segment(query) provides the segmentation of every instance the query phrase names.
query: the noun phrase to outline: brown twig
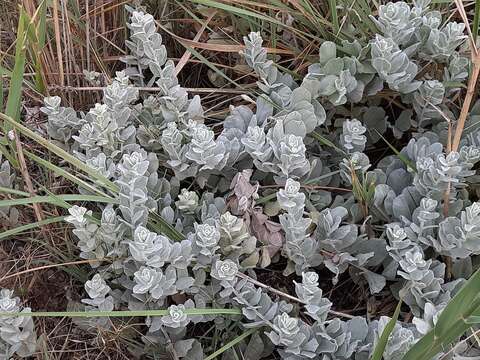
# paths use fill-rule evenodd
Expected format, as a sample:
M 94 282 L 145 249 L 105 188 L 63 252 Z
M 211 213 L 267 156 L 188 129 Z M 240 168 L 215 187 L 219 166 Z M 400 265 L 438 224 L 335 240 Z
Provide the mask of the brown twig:
M 475 88 L 476 84 L 480 71 L 480 56 L 472 54 L 472 58 L 473 68 L 468 83 L 467 90 L 459 118 L 457 124 L 452 145 L 452 151 L 457 151 L 460 143 L 461 138 L 472 100 L 475 93 Z
M 107 261 L 107 259 L 90 259 L 86 260 L 82 260 L 69 262 L 58 264 L 54 264 L 42 266 L 34 268 L 27 269 L 10 275 L 5 276 L 0 279 L 0 283 L 8 279 L 29 273 L 42 270 L 59 267 L 63 266 L 74 265 L 86 264 L 90 263 L 101 262 Z
M 36 196 L 33 186 L 28 170 L 24 156 L 22 147 L 20 139 L 17 132 L 14 130 L 12 130 L 14 134 L 16 146 L 18 162 L 20 167 L 20 171 L 24 180 L 26 187 L 28 191 L 32 196 Z M 38 221 L 43 221 L 42 209 L 39 203 L 32 204 L 37 220 Z
M 191 52 L 187 49 L 176 65 L 174 74 L 177 76 L 189 60 L 191 56 Z M 216 15 L 217 11 L 213 11 L 202 25 L 202 26 L 195 36 L 193 40 L 197 42 L 214 16 Z
M 237 53 L 245 49 L 245 45 L 223 44 L 216 44 L 200 42 L 183 38 L 179 36 L 165 27 L 158 21 L 156 21 L 157 27 L 164 31 L 184 46 L 205 50 L 218 52 L 233 53 Z M 270 54 L 285 55 L 295 55 L 295 52 L 289 49 L 265 47 L 266 52 Z
M 89 5 L 89 1 L 85 1 L 86 13 L 85 31 L 86 45 L 86 51 L 87 67 L 87 71 L 91 71 L 90 52 L 90 18 Z
M 451 139 L 451 121 L 447 118 L 448 126 L 447 154 L 453 151 L 458 151 L 465 124 L 470 108 L 471 103 L 475 93 L 475 89 L 480 70 L 480 55 L 475 43 L 475 41 L 470 29 L 470 25 L 462 3 L 460 0 L 454 0 L 458 11 L 464 22 L 467 30 L 470 46 L 472 62 L 472 71 L 468 80 L 467 91 L 464 99 L 459 117 L 457 121 L 453 141 Z M 451 186 L 449 182 L 446 190 L 445 190 L 443 198 L 444 202 L 443 207 L 443 213 L 444 217 L 448 217 Z M 447 280 L 450 280 L 452 276 L 452 258 L 446 255 L 444 259 L 446 267 L 445 276 Z M 444 116 L 443 112 L 440 111 L 440 115 Z
M 464 99 L 459 118 L 458 119 L 452 144 L 452 151 L 457 151 L 460 143 L 461 138 L 472 100 L 475 93 L 475 89 L 480 71 L 480 54 L 473 37 L 465 10 L 461 1 L 455 0 L 455 3 L 460 14 L 466 26 L 469 38 L 472 61 L 472 71 L 468 80 L 467 91 Z
M 351 189 L 336 187 L 325 186 L 319 185 L 309 185 L 305 184 L 300 186 L 303 188 L 311 190 L 325 190 L 336 191 L 349 192 L 353 191 Z M 260 188 L 277 188 L 284 187 L 283 185 L 261 185 Z
M 237 276 L 250 282 L 253 284 L 263 288 L 282 297 L 286 298 L 292 301 L 293 301 L 306 305 L 306 302 L 305 302 L 298 298 L 283 292 L 263 283 L 256 280 L 252 278 L 247 275 L 240 272 L 237 272 Z M 355 317 L 354 316 L 344 313 L 331 310 L 329 310 L 329 313 L 336 316 L 340 316 L 346 318 L 352 319 Z
M 65 83 L 64 71 L 62 54 L 62 50 L 60 36 L 60 28 L 58 14 L 58 0 L 53 0 L 52 5 L 53 3 L 53 13 L 54 25 L 55 39 L 57 54 L 57 59 L 59 68 L 60 76 L 60 84 L 63 86 Z

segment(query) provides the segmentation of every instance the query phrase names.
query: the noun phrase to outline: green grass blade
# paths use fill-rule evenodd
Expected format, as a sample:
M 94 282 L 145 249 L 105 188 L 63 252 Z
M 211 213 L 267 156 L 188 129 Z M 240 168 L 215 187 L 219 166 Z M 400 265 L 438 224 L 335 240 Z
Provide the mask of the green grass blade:
M 42 0 L 41 4 L 39 6 L 38 20 L 38 24 L 36 29 L 39 48 L 42 50 L 45 45 L 46 35 L 46 18 L 47 2 L 46 0 Z
M 31 194 L 27 192 L 22 191 L 10 188 L 2 187 L 0 187 L 0 193 L 15 194 L 15 195 L 24 196 L 28 197 L 32 195 Z
M 16 122 L 8 115 L 0 113 L 0 118 L 6 123 L 10 125 L 24 135 L 30 138 L 72 165 L 83 171 L 103 186 L 108 189 L 114 192 L 118 192 L 118 186 L 108 179 L 106 178 L 77 158 L 38 134 L 21 124 Z
M 224 72 L 220 70 L 212 63 L 206 58 L 197 51 L 194 49 L 188 46 L 184 45 L 185 49 L 189 51 L 192 55 L 199 59 L 202 63 L 206 65 L 213 71 L 218 75 L 223 78 L 230 83 L 234 85 L 239 89 L 243 89 L 243 87 L 225 74 Z
M 0 112 L 2 112 L 5 110 L 3 109 L 4 103 L 4 77 L 3 79 L 4 72 L 3 67 L 0 66 Z
M 46 1 L 43 0 L 39 6 L 34 16 L 34 18 L 39 20 L 37 26 L 33 26 L 35 22 L 26 14 L 26 20 L 29 25 L 26 32 L 28 39 L 29 52 L 35 71 L 35 78 L 34 76 L 36 90 L 41 94 L 45 94 L 46 88 L 43 78 L 43 68 L 41 60 L 41 56 L 43 49 L 45 40 L 46 20 Z
M 216 351 L 205 358 L 203 359 L 206 360 L 212 360 L 216 358 L 222 354 L 224 352 L 254 333 L 259 330 L 256 328 L 252 328 L 237 337 L 226 344 Z
M 292 2 L 288 2 L 289 5 L 294 5 L 295 10 L 280 0 L 270 0 L 271 4 L 276 6 L 282 12 L 290 14 L 295 20 L 304 26 L 311 33 L 318 32 L 324 40 L 331 39 L 329 32 L 333 26 L 319 11 L 318 6 L 314 6 L 307 0 L 303 0 L 294 4 Z M 270 37 L 272 41 L 276 35 L 276 25 L 272 24 Z M 304 12 L 300 11 L 297 11 L 300 6 L 303 8 Z M 304 15 L 306 11 L 307 15 Z M 272 44 L 274 44 L 273 40 Z
M 13 167 L 18 168 L 18 165 L 17 160 L 9 151 L 5 145 L 1 144 L 0 145 L 0 153 L 5 156 L 5 157 L 10 163 Z
M 186 237 L 172 226 L 172 225 L 165 221 L 159 214 L 154 212 L 149 212 L 149 224 L 152 228 L 154 230 L 165 235 L 171 239 L 175 241 L 180 241 L 185 239 Z
M 131 310 L 123 311 L 73 311 L 51 312 L 18 312 L 16 313 L 0 312 L 0 317 L 4 316 L 9 317 L 67 317 L 74 318 L 72 317 L 81 318 L 104 317 L 138 317 L 159 316 L 163 316 L 169 313 L 168 309 L 163 309 L 161 310 L 149 310 L 129 311 Z M 190 315 L 242 315 L 241 309 L 203 308 L 198 309 L 188 309 L 184 310 L 185 314 Z
M 359 26 L 361 26 L 365 35 L 369 34 L 375 34 L 377 31 L 376 25 L 373 22 L 370 17 L 373 11 L 371 7 L 371 2 L 364 0 L 352 0 L 351 3 L 352 9 L 354 9 L 361 18 L 358 22 Z
M 471 316 L 464 321 L 468 324 L 479 324 L 480 322 L 480 316 L 476 315 L 472 316 Z
M 40 165 L 74 183 L 80 187 L 93 193 L 96 193 L 101 196 L 108 197 L 108 195 L 91 184 L 83 180 L 67 171 L 36 155 L 25 150 L 24 149 L 24 153 L 27 157 L 36 162 Z
M 0 240 L 22 233 L 29 230 L 44 226 L 49 224 L 56 223 L 64 221 L 65 217 L 63 216 L 59 216 L 61 217 L 56 217 L 45 219 L 44 220 L 16 227 L 0 233 Z
M 475 42 L 476 42 L 478 35 L 480 24 L 480 0 L 476 0 L 475 3 L 474 17 L 472 27 L 472 31 Z
M 337 8 L 337 4 L 336 0 L 329 0 L 329 5 L 331 16 L 333 28 L 335 36 L 337 36 L 339 31 L 339 26 Z
M 268 202 L 276 198 L 276 193 L 274 193 L 258 198 L 255 202 L 256 205 L 260 205 Z
M 23 79 L 26 59 L 26 48 L 27 16 L 24 9 L 21 7 L 18 23 L 15 53 L 15 63 L 10 83 L 6 108 L 6 114 L 16 121 L 19 121 Z M 5 124 L 4 130 L 6 134 L 11 128 L 10 124 Z
M 417 170 L 415 164 L 404 155 L 402 154 L 389 142 L 375 129 L 374 129 L 377 133 L 378 135 L 387 145 L 396 155 L 404 164 L 412 170 L 412 171 L 417 172 Z
M 476 304 L 478 295 L 480 292 L 480 270 L 477 270 L 459 291 L 452 300 L 448 303 L 447 307 L 443 310 L 441 315 L 438 319 L 437 323 L 435 327 L 437 336 L 438 335 L 446 334 L 450 332 L 450 327 L 460 320 L 465 319 L 473 313 L 478 307 Z
M 295 33 L 306 40 L 310 39 L 321 40 L 314 35 L 305 32 L 285 24 L 281 21 L 273 17 L 272 17 L 236 6 L 229 5 L 218 1 L 210 0 L 190 0 L 191 2 L 214 8 L 221 9 L 228 13 L 234 14 L 238 16 L 255 19 L 268 22 L 289 30 Z
M 59 205 L 60 202 L 77 201 L 82 202 L 86 201 L 87 202 L 108 203 L 115 204 L 119 202 L 115 199 L 93 195 L 87 195 L 68 194 L 64 195 L 60 195 L 40 196 L 29 197 L 17 199 L 0 200 L 0 207 L 14 206 L 21 205 L 27 205 L 39 203 L 49 203 Z
M 46 148 L 70 164 L 83 171 L 100 184 L 111 191 L 112 193 L 117 194 L 119 190 L 118 186 L 111 181 L 100 174 L 80 160 L 36 133 L 21 124 L 16 122 L 10 117 L 4 114 L 0 113 L 0 119 L 12 125 L 13 127 L 24 135 L 30 138 Z M 154 221 L 153 227 L 156 227 L 160 232 L 174 240 L 180 240 L 185 239 L 185 236 L 176 230 L 172 225 L 167 222 L 158 214 L 150 212 L 150 215 Z M 109 198 L 110 201 L 113 201 Z
M 381 360 L 387 344 L 391 333 L 393 330 L 398 319 L 402 303 L 401 299 L 398 304 L 392 317 L 386 325 L 379 339 L 371 358 L 371 360 Z
M 430 360 L 439 352 L 446 348 L 450 344 L 460 337 L 463 333 L 469 329 L 472 325 L 465 320 L 471 317 L 480 315 L 480 298 L 478 294 L 480 293 L 480 270 L 477 270 L 464 285 L 447 305 L 440 315 L 437 322 L 432 330 L 419 340 L 407 353 L 402 360 Z
M 347 155 L 345 151 L 338 147 L 332 142 L 317 132 L 315 131 L 314 131 L 309 134 L 309 135 L 318 141 L 322 144 L 326 146 L 330 147 L 341 153 L 345 155 Z

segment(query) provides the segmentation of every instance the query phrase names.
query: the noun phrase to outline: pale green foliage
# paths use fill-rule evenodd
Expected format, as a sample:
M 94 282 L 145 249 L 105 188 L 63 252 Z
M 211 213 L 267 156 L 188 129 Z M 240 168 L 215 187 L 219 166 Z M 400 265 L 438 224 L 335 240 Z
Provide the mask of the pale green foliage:
M 415 334 L 414 330 L 403 326 L 397 322 L 389 338 L 383 357 L 386 360 L 401 360 L 402 358 L 415 341 Z M 373 346 L 375 344 L 389 320 L 389 318 L 383 316 L 377 321 L 372 322 L 371 329 L 368 337 L 373 337 Z
M 319 265 L 322 260 L 321 255 L 317 252 L 318 244 L 316 240 L 308 235 L 307 231 L 311 223 L 311 220 L 303 217 L 303 213 L 305 204 L 305 194 L 299 193 L 300 185 L 298 182 L 288 179 L 284 190 L 279 190 L 278 195 L 280 205 L 287 213 L 280 215 L 280 222 L 285 232 L 285 254 L 293 263 L 296 273 L 300 274 L 310 267 Z
M 49 134 L 52 138 L 66 143 L 70 141 L 73 134 L 81 128 L 83 121 L 77 117 L 77 115 L 74 109 L 60 106 L 61 98 L 57 96 L 44 98 L 44 106 L 40 109 L 48 116 L 49 120 L 47 124 L 47 129 Z
M 130 76 L 134 74 L 141 79 L 138 82 L 143 83 L 143 75 L 142 71 L 149 68 L 154 75 L 154 79 L 161 76 L 162 69 L 160 68 L 167 62 L 167 52 L 165 47 L 162 43 L 162 37 L 156 30 L 156 26 L 155 21 L 152 15 L 141 12 L 134 11 L 129 8 L 131 12 L 130 22 L 127 25 L 131 32 L 130 39 L 125 42 L 131 54 L 123 58 L 124 62 L 132 66 L 128 68 Z
M 464 35 L 465 25 L 461 23 L 452 22 L 447 24 L 443 28 L 439 29 L 433 28 L 430 32 L 429 36 L 423 48 L 424 52 L 430 56 L 431 58 L 441 62 L 447 62 L 452 54 L 463 42 L 467 35 Z
M 343 133 L 341 139 L 341 143 L 348 152 L 353 151 L 358 151 L 360 152 L 364 150 L 367 139 L 364 133 L 366 132 L 366 128 L 356 119 L 349 120 L 347 119 L 343 124 Z
M 423 83 L 414 95 L 413 107 L 419 119 L 422 119 L 420 125 L 423 127 L 426 122 L 436 119 L 441 119 L 442 117 L 438 106 L 442 104 L 445 93 L 445 89 L 442 83 L 436 80 L 428 80 Z
M 0 359 L 10 359 L 15 355 L 22 358 L 30 357 L 35 352 L 37 344 L 37 338 L 32 317 L 26 316 L 12 316 L 10 317 L 5 315 L 0 318 Z M 5 313 L 11 313 L 28 312 L 32 311 L 28 307 L 22 308 L 18 297 L 13 297 L 13 291 L 3 288 L 0 292 L 0 312 Z
M 437 251 L 448 254 L 449 256 L 465 258 L 465 257 L 478 254 L 480 250 L 479 244 L 480 228 L 480 203 L 475 202 L 460 213 L 458 217 L 446 217 L 439 225 L 439 245 Z
M 320 62 L 309 67 L 307 76 L 305 78 L 302 85 L 311 91 L 312 95 L 327 97 L 330 102 L 334 105 L 340 105 L 344 104 L 348 101 L 357 102 L 361 100 L 365 88 L 367 84 L 373 77 L 368 67 L 364 68 L 355 57 L 346 57 L 340 58 L 336 56 L 336 45 L 331 42 L 324 42 L 321 46 L 319 52 Z M 353 42 L 353 46 L 358 45 Z M 361 76 L 367 74 L 367 76 Z
M 376 24 L 383 35 L 390 38 L 400 45 L 409 44 L 418 25 L 420 9 L 418 8 L 412 8 L 406 3 L 402 1 L 397 2 L 392 2 L 379 6 L 378 18 L 371 16 L 371 18 Z
M 42 111 L 48 116 L 47 131 L 51 137 L 119 188 L 112 204 L 89 207 L 72 206 L 66 221 L 72 224 L 81 258 L 110 261 L 91 263 L 97 273 L 85 283 L 87 311 L 168 308 L 167 316 L 147 318 L 142 340 L 163 350 L 173 348 L 178 358 L 203 359 L 206 339 L 190 339 L 192 324 L 215 321 L 216 336 L 223 341 L 224 333 L 241 333 L 246 328 L 259 328 L 250 341 L 258 343 L 263 357 L 274 356 L 290 360 L 365 360 L 370 357 L 389 318 L 355 317 L 346 322 L 332 313 L 334 305 L 324 296 L 318 270 L 329 269 L 333 284 L 349 277 L 368 299 L 390 294 L 402 299 L 414 317 L 413 325 L 398 321 L 386 346 L 385 360 L 399 360 L 413 343 L 430 329 L 466 275 L 447 282 L 442 255 L 454 258 L 454 268 L 472 268 L 471 255 L 479 255 L 480 206 L 469 201 L 466 188 L 475 178 L 475 165 L 480 159 L 478 127 L 471 126 L 457 151 L 445 152 L 447 126 L 445 117 L 456 119 L 459 111 L 449 104 L 468 76 L 469 60 L 458 52 L 464 41 L 464 26 L 451 22 L 444 23 L 440 12 L 429 10 L 428 1 L 418 1 L 411 5 L 404 2 L 381 4 L 373 21 L 379 33 L 338 45 L 328 41 L 320 43 L 318 63 L 311 64 L 301 81 L 284 71 L 268 55 L 260 33 L 249 33 L 240 59 L 252 69 L 260 92 L 254 100 L 230 108 L 229 114 L 217 124 L 204 114 L 200 96 L 191 97 L 180 84 L 152 16 L 130 8 L 127 66 L 105 89 L 102 102 L 83 115 L 61 106 L 58 98 L 46 98 Z M 293 277 L 297 306 L 271 293 L 259 281 L 278 290 L 275 281 L 264 281 L 265 277 L 275 278 L 280 272 Z M 213 315 L 193 316 L 187 310 L 213 307 L 240 308 L 243 316 L 232 319 Z M 159 232 L 166 224 L 183 234 L 178 242 Z M 155 94 L 143 98 L 134 85 L 157 86 Z M 8 163 L 1 168 L 5 187 L 13 187 Z M 428 61 L 442 69 L 434 74 L 423 70 Z M 109 319 L 98 319 L 89 325 L 110 327 Z M 473 124 L 476 115 L 475 106 L 470 117 Z M 243 340 L 237 348 L 250 347 Z M 356 26 L 346 23 L 347 32 Z M 385 145 L 393 136 L 394 144 Z
M 391 38 L 381 36 L 377 34 L 375 39 L 371 43 L 371 49 L 372 65 L 378 73 L 379 77 L 386 82 L 391 89 L 405 94 L 410 93 L 418 89 L 421 84 L 421 82 L 414 79 L 418 71 L 418 66 L 410 60 L 406 52 L 400 49 L 397 43 Z
M 327 299 L 322 297 L 322 291 L 319 287 L 319 277 L 317 273 L 313 272 L 304 272 L 302 275 L 302 283 L 295 283 L 295 291 L 299 299 L 306 303 L 305 307 L 307 314 L 317 321 L 325 321 L 332 303 Z
M 93 278 L 85 283 L 85 289 L 90 298 L 91 299 L 83 299 L 82 302 L 90 306 L 91 310 L 97 309 L 100 311 L 109 311 L 113 310 L 114 306 L 114 301 L 112 296 L 108 296 L 111 290 L 111 289 L 106 283 L 104 279 L 99 274 L 95 274 Z

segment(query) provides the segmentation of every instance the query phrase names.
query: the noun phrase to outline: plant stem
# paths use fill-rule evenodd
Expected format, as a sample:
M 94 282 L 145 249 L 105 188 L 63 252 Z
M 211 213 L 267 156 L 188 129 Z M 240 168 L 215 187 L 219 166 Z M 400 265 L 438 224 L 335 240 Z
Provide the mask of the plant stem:
M 12 130 L 14 134 L 15 138 L 15 143 L 17 152 L 18 162 L 20 167 L 20 171 L 24 180 L 27 189 L 31 196 L 35 196 L 36 194 L 33 188 L 33 185 L 29 174 L 24 155 L 23 150 L 19 136 L 16 130 Z M 40 204 L 34 203 L 32 205 L 38 222 L 43 221 L 43 213 Z M 43 227 L 42 230 L 43 232 Z
M 168 314 L 168 309 L 160 309 L 158 310 L 126 310 L 104 311 L 70 311 L 48 312 L 0 312 L 0 317 L 63 317 L 78 318 L 113 317 L 137 317 L 160 316 L 164 316 Z M 195 308 L 191 309 L 187 309 L 183 312 L 188 315 L 241 315 L 242 313 L 240 309 L 230 308 L 232 309 L 218 308 Z
M 462 107 L 460 115 L 457 124 L 452 145 L 452 151 L 457 151 L 460 143 L 461 138 L 472 100 L 475 93 L 475 88 L 477 80 L 479 75 L 480 69 L 480 56 L 478 55 L 472 54 L 472 58 L 473 68 L 468 82 L 467 91 Z
M 258 331 L 258 328 L 251 328 L 222 347 L 216 351 L 205 358 L 204 360 L 212 360 L 216 358 L 224 352 L 235 345 L 240 342 L 247 337 Z
M 271 292 L 288 299 L 302 304 L 307 305 L 307 303 L 296 297 L 283 292 L 256 280 L 243 273 L 237 272 L 237 276 L 241 278 L 245 279 L 253 284 L 263 288 Z M 329 310 L 329 313 L 333 315 L 339 316 L 351 319 L 355 317 L 354 316 L 344 313 L 331 310 Z

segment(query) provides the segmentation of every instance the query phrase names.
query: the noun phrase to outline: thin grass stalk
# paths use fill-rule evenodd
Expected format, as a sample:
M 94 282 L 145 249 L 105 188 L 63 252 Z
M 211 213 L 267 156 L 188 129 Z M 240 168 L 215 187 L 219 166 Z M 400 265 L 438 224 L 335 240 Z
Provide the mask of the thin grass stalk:
M 467 30 L 470 47 L 472 62 L 473 67 L 468 81 L 467 90 L 458 120 L 452 144 L 452 151 L 457 151 L 460 143 L 461 138 L 472 100 L 475 94 L 475 89 L 480 71 L 480 52 L 477 48 L 474 35 L 472 33 L 468 19 L 463 4 L 460 0 L 455 0 L 456 7 L 465 25 Z M 478 28 L 473 31 L 478 33 Z
M 58 8 L 58 0 L 52 0 L 53 14 L 54 28 L 57 57 L 57 59 L 59 70 L 59 82 L 61 86 L 65 86 L 65 80 L 63 60 L 61 43 L 60 28 L 58 13 L 59 9 Z
M 194 94 L 237 94 L 239 95 L 251 93 L 251 91 L 244 89 L 245 90 L 239 89 L 203 88 L 183 88 L 188 92 Z M 85 92 L 96 91 L 100 92 L 104 91 L 105 87 L 97 86 L 78 87 L 68 86 L 63 86 L 51 85 L 50 88 L 55 90 L 64 91 L 69 91 L 73 92 L 78 91 Z M 159 92 L 164 91 L 157 87 L 136 87 L 139 91 L 148 92 Z
M 480 0 L 476 0 L 475 2 L 474 17 L 472 28 L 473 28 L 473 38 L 475 42 L 475 44 L 478 36 L 478 35 L 480 24 Z
M 372 355 L 371 360 L 382 360 L 383 355 L 388 342 L 390 336 L 394 328 L 399 316 L 402 303 L 401 299 L 396 307 L 395 311 L 392 317 L 388 322 L 382 332 Z
M 337 5 L 336 0 L 329 0 L 329 4 L 333 29 L 336 38 L 338 36 L 339 32 L 339 25 L 337 9 Z
M 27 189 L 31 196 L 36 196 L 35 192 L 26 163 L 20 138 L 19 137 L 17 131 L 13 130 L 15 137 L 15 146 L 16 144 L 18 162 L 20 167 L 20 171 L 24 180 Z M 33 206 L 35 215 L 37 219 L 37 222 L 41 222 L 43 219 L 43 212 L 41 207 L 37 202 Z
M 472 64 L 473 66 L 471 74 L 469 78 L 466 95 L 463 103 L 460 115 L 458 119 L 456 128 L 452 144 L 452 151 L 457 151 L 460 144 L 461 138 L 465 124 L 467 118 L 469 113 L 471 103 L 473 98 L 475 94 L 475 89 L 478 78 L 480 71 L 480 56 L 476 55 L 472 55 Z
M 175 76 L 179 76 L 178 75 L 182 69 L 187 63 L 189 59 L 191 56 L 191 52 L 187 49 L 180 59 L 175 68 L 175 73 L 174 71 Z M 198 41 L 204 32 L 208 25 L 215 15 L 216 15 L 217 11 L 215 9 L 209 16 L 202 25 L 202 26 L 199 30 L 195 36 L 193 40 L 194 41 L 198 42 Z
M 82 188 L 88 191 L 104 197 L 111 197 L 96 187 L 86 181 L 83 180 L 60 167 L 53 164 L 47 160 L 43 159 L 36 155 L 25 150 L 24 149 L 24 154 L 30 159 L 34 161 L 40 165 L 60 176 L 68 180 Z
M 54 268 L 64 267 L 72 265 L 91 264 L 96 263 L 100 263 L 109 261 L 109 259 L 88 259 L 84 260 L 72 261 L 59 264 L 53 264 L 41 266 L 20 271 L 10 275 L 5 276 L 0 278 L 0 282 L 13 278 L 26 274 L 38 271 L 41 271 Z M 57 218 L 51 218 L 53 223 Z M 62 218 L 64 217 L 59 217 Z
M 0 207 L 14 206 L 23 205 L 33 205 L 41 203 L 49 203 L 58 205 L 59 203 L 70 202 L 93 202 L 98 203 L 117 204 L 118 200 L 106 197 L 91 195 L 69 194 L 62 195 L 55 195 L 41 196 L 25 197 L 17 199 L 0 200 Z M 69 207 L 68 203 L 65 205 Z
M 64 216 L 62 216 L 58 217 L 48 218 L 41 221 L 35 222 L 30 223 L 25 225 L 19 226 L 12 229 L 7 230 L 0 233 L 0 240 L 6 239 L 24 232 L 32 230 L 36 228 L 40 228 L 46 225 L 52 224 L 55 223 L 63 222 L 65 218 Z
M 413 346 L 401 360 L 431 360 L 436 354 L 444 349 L 458 338 L 473 325 L 466 322 L 466 320 L 473 315 L 480 315 L 480 298 L 478 295 L 480 291 L 480 270 L 477 270 L 450 301 L 440 315 L 434 327 Z
M 28 20 L 28 16 L 23 8 L 20 8 L 20 14 L 17 31 L 15 50 L 15 62 L 11 77 L 5 113 L 16 121 L 19 121 L 20 115 L 21 101 L 22 93 L 23 77 L 26 60 L 26 54 L 27 28 L 31 24 Z M 9 125 L 4 123 L 4 132 L 7 133 L 13 128 Z
M 258 331 L 258 328 L 251 328 L 242 334 L 238 336 L 226 344 L 216 351 L 205 358 L 203 359 L 206 360 L 212 360 L 216 358 L 232 347 L 239 343 L 246 338 Z
M 169 315 L 169 309 L 162 309 L 160 310 L 147 310 L 103 311 L 71 311 L 49 312 L 18 312 L 14 313 L 4 312 L 0 312 L 0 317 L 59 317 L 82 318 L 109 317 L 139 317 L 162 316 Z M 198 309 L 185 309 L 184 312 L 187 315 L 231 315 L 236 316 L 242 314 L 241 310 L 233 308 L 232 309 L 216 308 L 200 308 Z
M 0 113 L 0 119 L 5 123 L 9 124 L 26 136 L 32 139 L 63 159 L 86 173 L 103 186 L 113 192 L 118 192 L 118 186 L 106 178 L 72 155 L 23 125 L 14 121 L 10 116 Z

